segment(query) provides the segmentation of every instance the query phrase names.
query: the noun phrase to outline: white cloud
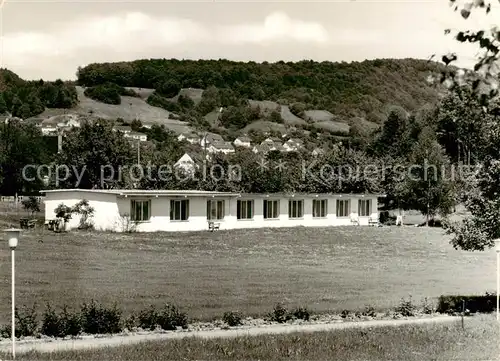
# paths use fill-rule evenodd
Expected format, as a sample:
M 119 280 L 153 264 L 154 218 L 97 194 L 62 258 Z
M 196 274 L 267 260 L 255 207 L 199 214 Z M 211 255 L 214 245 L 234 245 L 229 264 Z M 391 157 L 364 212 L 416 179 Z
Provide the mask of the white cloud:
M 279 40 L 289 40 L 301 42 L 323 43 L 327 42 L 329 37 L 327 31 L 321 24 L 313 22 L 308 22 L 297 20 L 293 20 L 284 13 L 276 12 L 266 17 L 264 23 L 236 25 L 230 29 L 222 27 L 218 29 L 217 38 L 220 41 L 235 43 L 262 43 Z
M 123 53 L 135 53 L 147 51 L 147 49 L 176 46 L 191 46 L 201 43 L 217 43 L 223 45 L 289 40 L 299 42 L 312 42 L 325 43 L 328 38 L 327 32 L 320 24 L 292 19 L 282 13 L 270 14 L 261 24 L 206 26 L 188 19 L 168 18 L 157 18 L 141 13 L 127 13 L 116 16 L 84 18 L 61 24 L 43 32 L 24 32 L 5 34 L 4 41 L 5 64 L 19 65 L 37 61 L 34 57 L 52 57 L 56 56 L 73 57 L 84 51 L 96 53 L 96 61 L 105 61 L 98 58 L 101 50 Z

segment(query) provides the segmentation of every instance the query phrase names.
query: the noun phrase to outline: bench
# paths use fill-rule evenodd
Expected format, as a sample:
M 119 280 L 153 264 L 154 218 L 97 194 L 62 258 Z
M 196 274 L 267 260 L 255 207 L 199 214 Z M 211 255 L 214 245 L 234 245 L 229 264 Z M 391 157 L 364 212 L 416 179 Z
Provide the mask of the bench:
M 378 218 L 376 217 L 370 217 L 368 221 L 369 225 L 372 226 L 378 226 L 379 222 Z
M 20 225 L 21 229 L 25 229 L 36 228 L 37 220 L 35 219 L 21 218 L 20 221 Z
M 213 232 L 213 231 L 221 229 L 220 228 L 220 223 L 211 222 L 210 221 L 208 225 L 209 227 L 209 231 Z

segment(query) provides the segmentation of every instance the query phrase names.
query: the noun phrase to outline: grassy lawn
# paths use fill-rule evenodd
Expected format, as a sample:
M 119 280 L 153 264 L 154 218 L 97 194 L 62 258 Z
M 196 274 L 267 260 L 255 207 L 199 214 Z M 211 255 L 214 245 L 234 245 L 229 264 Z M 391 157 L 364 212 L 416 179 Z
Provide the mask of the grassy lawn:
M 500 334 L 498 324 L 492 315 L 466 318 L 463 330 L 460 323 L 446 324 L 412 325 L 365 329 L 348 329 L 339 331 L 258 336 L 227 339 L 205 339 L 193 338 L 177 340 L 147 342 L 140 344 L 95 350 L 60 352 L 46 354 L 34 353 L 18 356 L 17 360 L 43 361 L 54 360 L 107 360 L 111 361 L 138 360 L 293 360 L 318 360 L 381 361 L 394 360 L 403 361 L 440 360 L 444 361 L 457 360 L 479 361 L 498 360 L 500 349 L 498 341 Z
M 393 307 L 404 297 L 411 295 L 417 303 L 424 297 L 436 297 L 442 294 L 479 293 L 495 289 L 495 252 L 470 253 L 453 250 L 440 229 L 405 227 L 390 227 L 384 228 L 360 227 L 300 228 L 289 229 L 238 230 L 213 232 L 133 234 L 91 233 L 76 232 L 65 234 L 57 234 L 46 231 L 28 231 L 22 236 L 16 256 L 17 303 L 30 306 L 36 301 L 41 308 L 49 301 L 55 305 L 77 306 L 93 298 L 106 303 L 117 301 L 125 311 L 139 310 L 149 305 L 173 301 L 192 318 L 205 319 L 221 316 L 225 311 L 238 310 L 247 315 L 261 315 L 270 311 L 276 302 L 284 302 L 290 306 L 304 305 L 315 311 L 355 309 L 370 305 L 380 308 Z M 6 242 L 0 250 L 0 324 L 8 323 L 10 310 L 10 255 Z

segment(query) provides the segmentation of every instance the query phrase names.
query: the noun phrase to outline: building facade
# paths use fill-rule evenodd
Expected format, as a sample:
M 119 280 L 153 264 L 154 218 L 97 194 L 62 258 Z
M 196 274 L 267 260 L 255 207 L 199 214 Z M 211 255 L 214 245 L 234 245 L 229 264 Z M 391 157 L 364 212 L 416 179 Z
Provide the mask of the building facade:
M 359 225 L 368 225 L 378 218 L 378 198 L 383 195 L 368 194 L 245 194 L 222 192 L 158 190 L 91 190 L 74 189 L 70 190 L 52 190 L 42 191 L 45 195 L 45 217 L 47 221 L 55 218 L 55 210 L 60 203 L 70 207 L 85 199 L 95 210 L 92 221 L 95 229 L 120 232 L 129 230 L 133 226 L 135 231 L 143 232 L 166 231 L 192 231 L 207 230 L 209 222 L 220 223 L 220 229 L 228 229 L 301 226 L 312 227 Z M 79 215 L 73 215 L 68 225 L 69 229 L 79 227 Z

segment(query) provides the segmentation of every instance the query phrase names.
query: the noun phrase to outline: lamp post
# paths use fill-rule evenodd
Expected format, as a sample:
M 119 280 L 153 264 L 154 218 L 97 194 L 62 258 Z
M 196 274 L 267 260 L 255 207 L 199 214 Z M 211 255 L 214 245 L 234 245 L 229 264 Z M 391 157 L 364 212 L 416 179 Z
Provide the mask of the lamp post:
M 498 322 L 500 319 L 500 239 L 496 239 L 498 240 L 495 240 L 495 247 L 497 263 L 497 270 L 496 299 L 496 318 Z
M 11 228 L 4 230 L 7 234 L 8 241 L 11 252 L 11 257 L 12 261 L 11 264 L 12 268 L 11 273 L 12 278 L 11 283 L 12 310 L 11 317 L 11 326 L 12 348 L 12 356 L 15 360 L 15 250 L 17 246 L 20 233 L 20 229 Z

